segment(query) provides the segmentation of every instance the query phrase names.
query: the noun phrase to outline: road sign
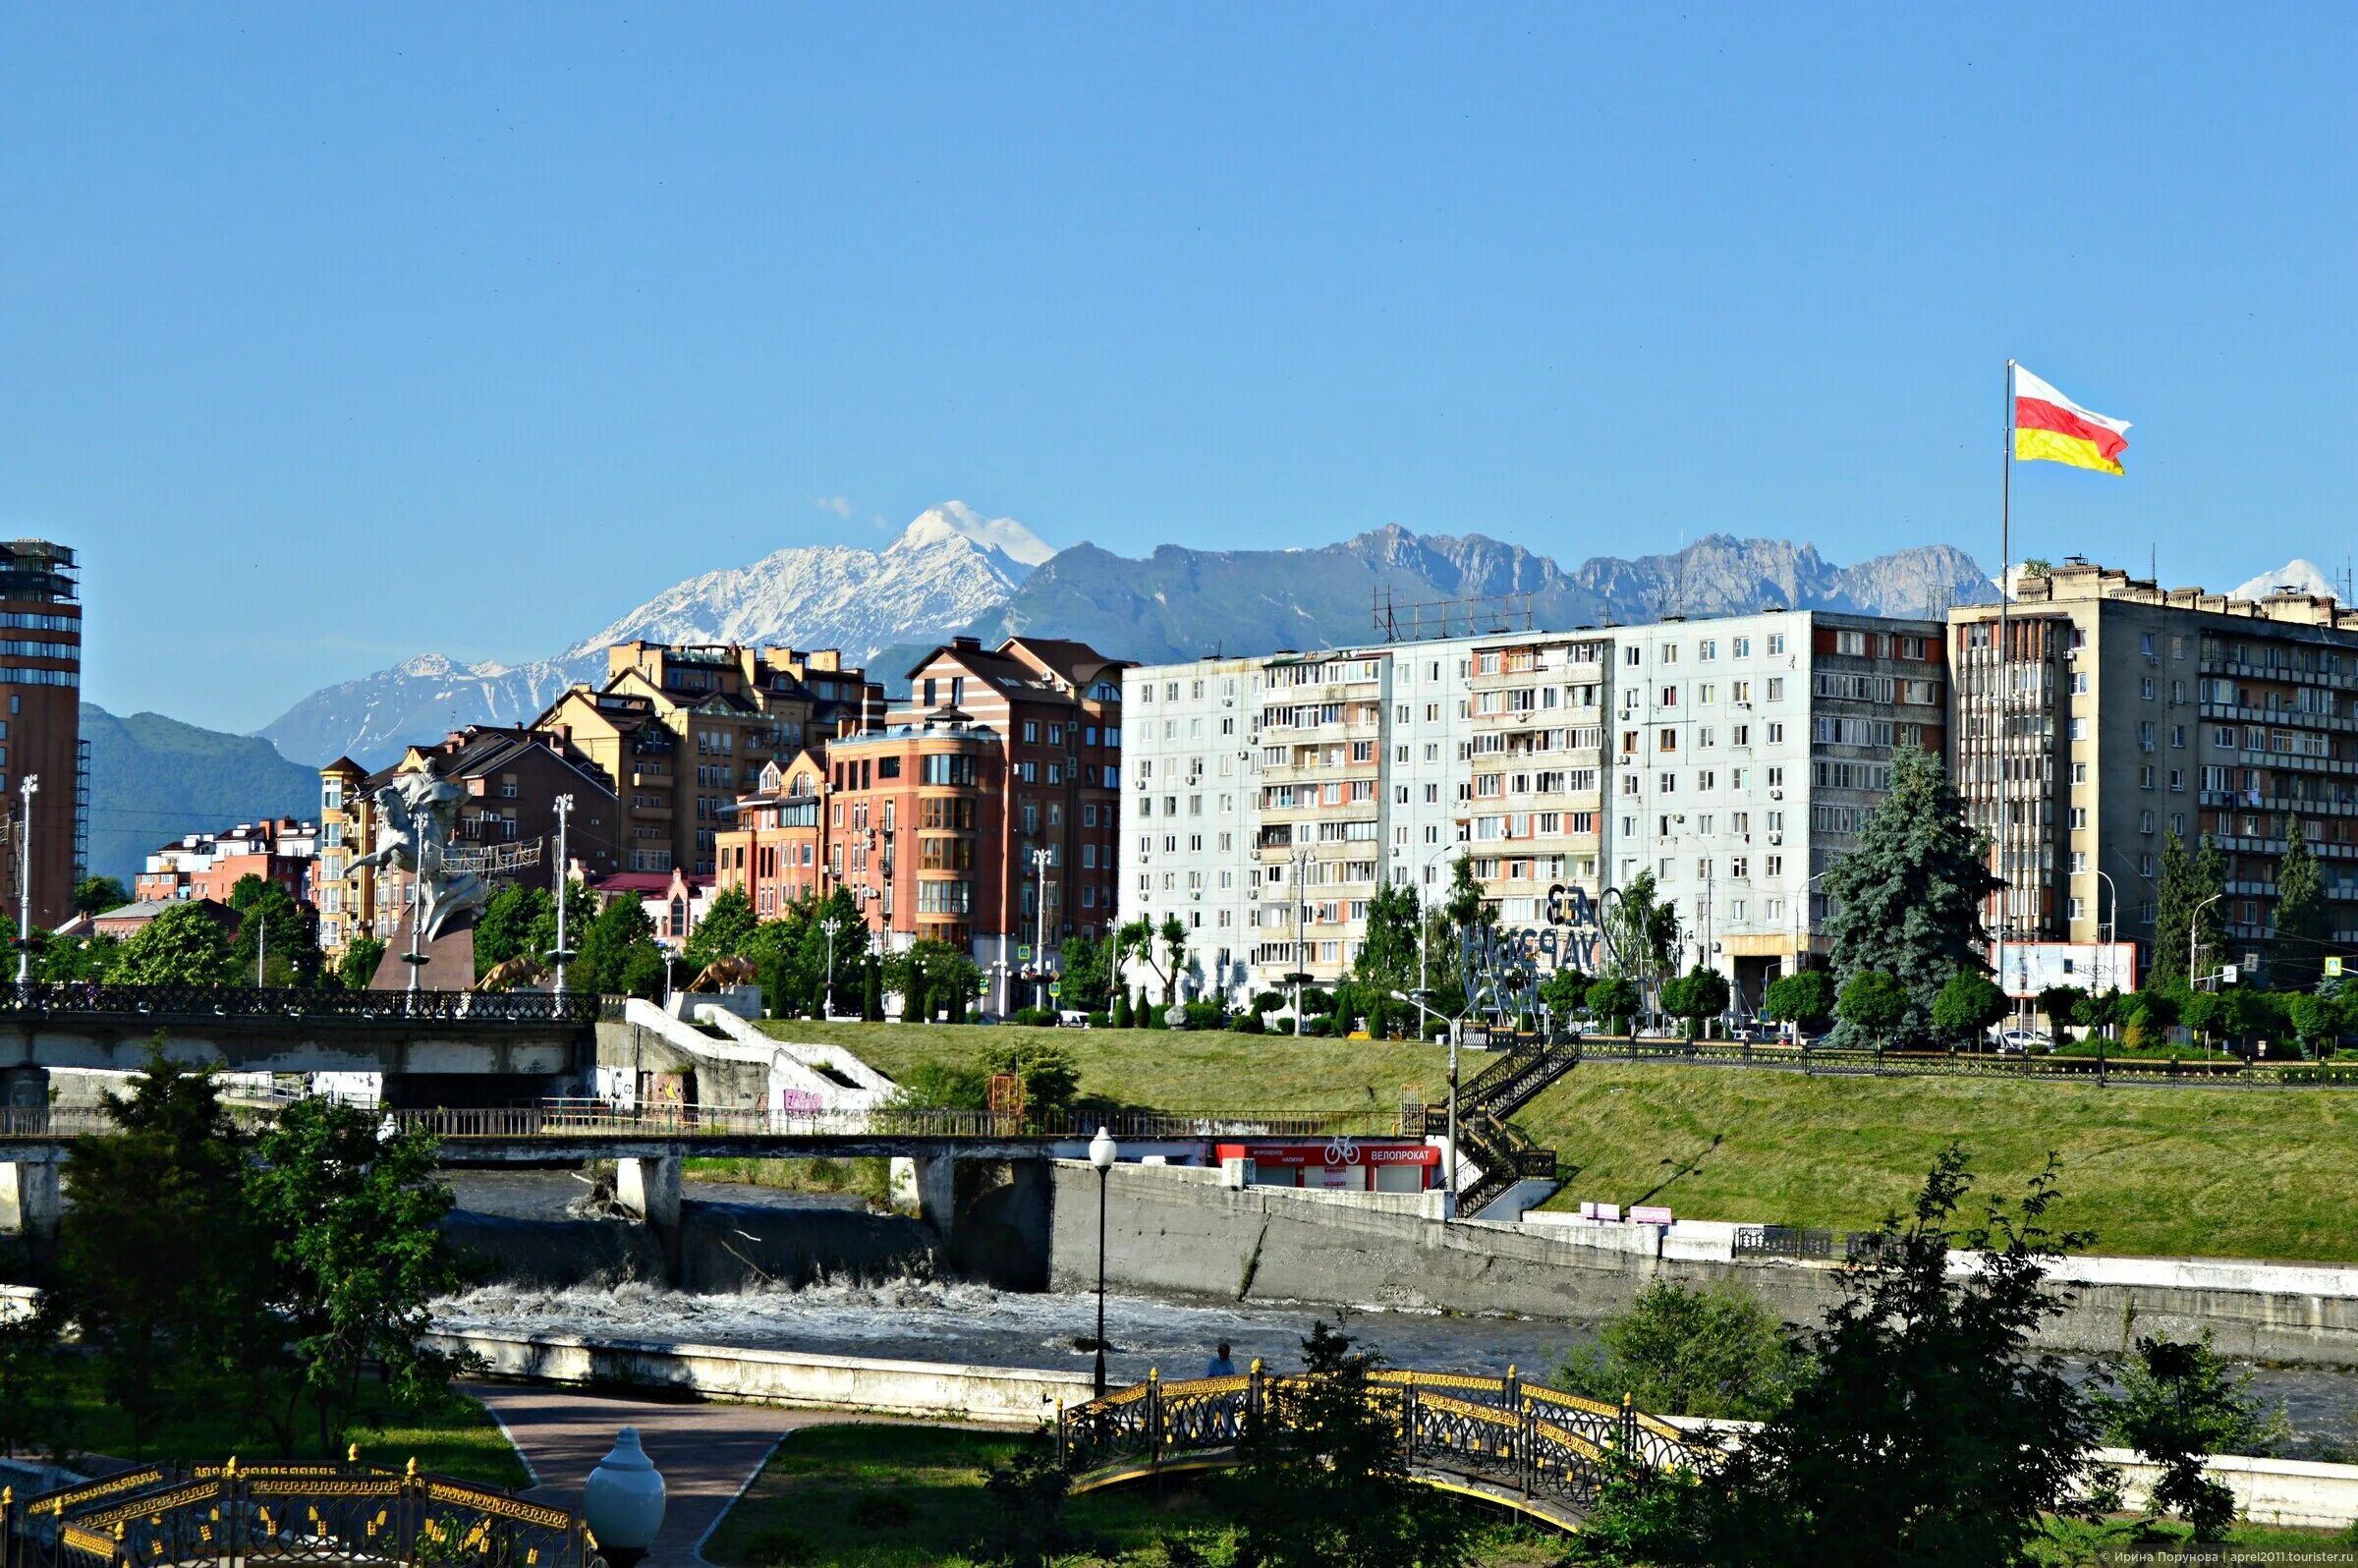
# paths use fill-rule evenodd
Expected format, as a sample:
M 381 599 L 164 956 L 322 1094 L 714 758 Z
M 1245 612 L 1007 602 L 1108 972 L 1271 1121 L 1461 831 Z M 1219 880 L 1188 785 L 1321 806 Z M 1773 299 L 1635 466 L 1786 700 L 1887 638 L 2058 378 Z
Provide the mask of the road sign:
M 2339 956 L 2328 956 L 2324 962 L 2324 973 L 2327 978 L 2340 978 L 2343 974 L 2343 959 Z
M 1019 962 L 1028 962 L 1032 956 L 1032 947 L 1028 944 L 1019 944 L 1016 955 Z
M 1050 983 L 1047 987 L 1047 994 L 1053 998 L 1061 998 L 1061 983 L 1058 981 Z
M 2238 966 L 2230 964 L 2222 967 L 2219 978 L 2222 983 L 2229 984 L 2236 983 L 2238 977 Z

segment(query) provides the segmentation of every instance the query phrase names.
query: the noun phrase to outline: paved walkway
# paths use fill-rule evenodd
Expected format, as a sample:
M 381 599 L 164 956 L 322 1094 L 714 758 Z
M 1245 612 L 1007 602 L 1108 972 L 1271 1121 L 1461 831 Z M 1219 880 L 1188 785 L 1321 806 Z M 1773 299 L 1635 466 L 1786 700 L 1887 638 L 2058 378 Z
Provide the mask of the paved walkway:
M 471 1382 L 462 1386 L 496 1414 L 539 1481 L 529 1495 L 570 1508 L 578 1508 L 585 1479 L 610 1448 L 621 1425 L 638 1427 L 645 1450 L 667 1484 L 667 1513 L 646 1568 L 696 1568 L 696 1546 L 786 1432 L 806 1427 L 866 1419 L 849 1413 L 608 1397 L 573 1389 Z

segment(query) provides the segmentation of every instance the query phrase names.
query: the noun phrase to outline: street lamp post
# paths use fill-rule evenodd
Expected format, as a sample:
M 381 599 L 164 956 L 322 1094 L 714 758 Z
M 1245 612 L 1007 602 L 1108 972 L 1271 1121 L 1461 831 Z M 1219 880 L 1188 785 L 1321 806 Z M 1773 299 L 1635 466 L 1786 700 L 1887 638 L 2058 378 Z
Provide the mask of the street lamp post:
M 568 793 L 556 796 L 553 803 L 556 819 L 556 854 L 555 886 L 556 908 L 555 942 L 547 957 L 554 970 L 553 994 L 562 1000 L 567 991 L 567 964 L 575 955 L 567 944 L 567 909 L 570 881 L 567 843 L 567 827 L 569 815 L 574 807 L 574 797 Z
M 1051 848 L 1042 847 L 1034 850 L 1031 857 L 1035 871 L 1037 911 L 1037 943 L 1034 956 L 1036 979 L 1036 1008 L 1044 1009 L 1046 1004 L 1047 965 L 1045 936 L 1047 913 L 1047 880 L 1044 873 L 1054 859 Z
M 1089 1145 L 1089 1158 L 1099 1176 L 1099 1216 L 1097 1258 L 1097 1290 L 1094 1383 L 1095 1397 L 1101 1401 L 1107 1393 L 1104 1313 L 1106 1281 L 1106 1236 L 1107 1183 L 1110 1171 L 1118 1156 L 1118 1147 L 1107 1129 L 1101 1125 Z
M 31 868 L 30 864 L 32 801 L 38 789 L 38 774 L 28 774 L 21 781 L 22 813 L 19 856 L 20 897 L 17 983 L 21 988 L 29 985 L 29 961 L 32 929 L 30 904 Z
M 829 914 L 821 923 L 826 937 L 825 956 L 825 975 L 821 1000 L 821 1021 L 830 1021 L 833 1016 L 832 992 L 833 988 L 833 957 L 835 936 L 842 923 L 839 915 Z
M 1458 1114 L 1459 1043 L 1455 1019 L 1450 1020 L 1447 1115 L 1448 1170 L 1447 1217 L 1456 1218 L 1458 1167 L 1457 1118 Z M 1419 1009 L 1421 1034 L 1425 1020 L 1438 1015 L 1427 1004 L 1428 991 L 1421 987 L 1416 993 L 1391 992 L 1393 999 L 1410 1002 Z
M 2198 903 L 2189 918 L 2189 959 L 2188 981 L 2190 992 L 2199 985 L 2199 945 L 2200 918 L 2203 910 L 2226 897 L 2223 891 Z

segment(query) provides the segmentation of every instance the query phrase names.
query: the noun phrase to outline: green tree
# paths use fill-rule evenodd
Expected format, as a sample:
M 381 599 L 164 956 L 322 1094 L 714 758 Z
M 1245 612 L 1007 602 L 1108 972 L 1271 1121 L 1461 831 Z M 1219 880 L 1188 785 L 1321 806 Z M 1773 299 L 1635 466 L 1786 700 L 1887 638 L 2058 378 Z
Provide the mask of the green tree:
M 314 1097 L 286 1107 L 259 1140 L 244 1190 L 252 1227 L 268 1238 L 275 1266 L 274 1338 L 290 1345 L 300 1374 L 293 1386 L 312 1404 L 320 1446 L 331 1453 L 346 1434 L 365 1372 L 372 1369 L 403 1402 L 416 1406 L 446 1387 L 452 1362 L 421 1344 L 432 1300 L 460 1288 L 465 1280 L 439 1227 L 455 1199 L 437 1179 L 434 1143 L 423 1134 L 383 1131 L 372 1111 Z M 285 1454 L 293 1456 L 293 1395 L 279 1425 Z
M 1641 993 L 1673 968 L 1682 931 L 1673 901 L 1659 898 L 1654 872 L 1643 869 L 1609 904 L 1602 923 L 1606 951 L 1604 970 L 1639 982 Z
M 883 1016 L 881 967 L 876 957 L 871 953 L 864 958 L 862 964 L 862 1020 L 870 1023 L 882 1022 Z
M 232 948 L 232 972 L 240 982 L 254 983 L 258 956 L 266 984 L 308 986 L 316 984 L 325 960 L 317 943 L 317 914 L 309 906 L 298 902 L 281 884 L 251 873 L 240 878 L 232 890 L 228 905 L 241 919 Z
M 579 956 L 567 975 L 573 988 L 652 999 L 663 991 L 663 961 L 645 903 L 635 895 L 628 893 L 606 900 L 580 938 Z
M 1932 1027 L 1940 1036 L 1952 1042 L 1978 1041 L 1987 1030 L 2006 1016 L 2009 1002 L 1997 984 L 1982 974 L 1960 971 L 1943 986 L 1936 998 L 1931 1013 Z
M 1117 930 L 1114 940 L 1121 959 L 1126 962 L 1134 960 L 1146 964 L 1161 984 L 1164 1008 L 1174 1004 L 1178 982 L 1186 962 L 1186 927 L 1176 915 L 1168 915 L 1157 924 L 1143 917 L 1126 923 Z
M 1353 976 L 1381 994 L 1410 990 L 1418 984 L 1420 950 L 1420 902 L 1416 889 L 1405 882 L 1379 886 L 1369 902 L 1365 936 L 1354 959 Z
M 122 944 L 112 934 L 98 933 L 71 938 L 51 931 L 39 937 L 40 946 L 34 957 L 34 972 L 38 979 L 49 982 L 101 981 L 113 969 Z
M 2057 1357 L 2033 1352 L 2034 1337 L 2070 1300 L 2046 1281 L 2053 1257 L 2085 1245 L 2088 1236 L 2050 1231 L 2046 1217 L 2056 1197 L 2052 1160 L 2018 1201 L 1989 1200 L 1980 1219 L 1960 1226 L 1957 1216 L 1973 1185 L 1966 1155 L 1953 1146 L 1937 1159 L 1907 1220 L 1891 1215 L 1881 1244 L 1843 1271 L 1841 1299 L 1808 1339 L 1811 1361 L 1786 1403 L 1698 1487 L 1696 1557 L 1706 1561 L 1764 1565 L 1937 1564 L 1963 1568 L 2020 1564 L 2050 1514 L 2069 1512 L 2098 1426 L 2092 1399 L 2071 1381 Z M 1982 1255 L 1974 1268 L 1950 1271 L 1953 1248 Z
M 95 915 L 115 909 L 132 902 L 131 893 L 118 878 L 105 875 L 90 875 L 78 880 L 73 887 L 73 907 L 79 915 Z
M 1469 1561 L 1474 1518 L 1464 1510 L 1434 1507 L 1427 1490 L 1412 1477 L 1396 1431 L 1396 1396 L 1374 1380 L 1379 1358 L 1357 1348 L 1350 1336 L 1320 1320 L 1303 1342 L 1306 1371 L 1268 1385 L 1263 1411 L 1248 1421 L 1240 1445 L 1244 1462 L 1238 1484 L 1239 1559 L 1266 1568 L 1455 1568 Z
M 48 1305 L 61 1322 L 73 1322 L 107 1398 L 128 1423 L 134 1458 L 160 1425 L 192 1406 L 253 1325 L 266 1320 L 263 1272 L 255 1261 L 266 1250 L 250 1226 L 241 1192 L 248 1143 L 221 1103 L 214 1078 L 167 1056 L 160 1033 L 141 1071 L 132 1076 L 129 1096 L 109 1092 L 103 1102 L 114 1132 L 76 1139 L 63 1174 L 74 1201 L 62 1216 Z M 218 934 L 218 927 L 192 906 L 177 906 L 196 916 Z
M 2088 993 L 2081 987 L 2060 984 L 2042 987 L 2037 999 L 2038 1010 L 2047 1017 L 2054 1038 L 2058 1045 L 2069 1041 L 2069 1030 L 2081 1005 L 2088 999 Z
M 1591 979 L 1567 963 L 1554 969 L 1539 986 L 1540 998 L 1555 1019 L 1565 1020 L 1585 1009 Z
M 1831 977 L 1824 970 L 1803 970 L 1779 978 L 1767 987 L 1764 1009 L 1769 1017 L 1804 1028 L 1820 1024 L 1834 1016 L 1836 996 Z
M 2234 1519 L 2237 1501 L 2230 1487 L 2205 1474 L 2204 1458 L 2217 1453 L 2250 1451 L 2273 1428 L 2247 1391 L 2250 1378 L 2215 1352 L 2208 1327 L 2195 1344 L 2142 1336 L 2118 1374 L 2119 1392 L 2105 1407 L 2111 1440 L 2136 1450 L 2161 1472 L 2150 1490 L 2148 1505 L 2160 1514 L 2175 1513 L 2193 1526 L 2196 1542 L 2215 1543 L 2223 1540 Z
M 1841 1022 L 1851 1027 L 1860 1036 L 1878 1045 L 1889 1042 L 1910 1014 L 1910 993 L 1894 976 L 1881 970 L 1866 970 L 1854 974 L 1841 989 L 1837 1009 Z
M 1706 1021 L 1721 1016 L 1729 1003 L 1729 987 L 1725 978 L 1717 970 L 1698 964 L 1684 976 L 1665 983 L 1660 991 L 1663 1010 L 1686 1021 L 1690 1038 L 1701 1033 Z
M 2149 989 L 2164 990 L 2189 984 L 2190 938 L 2206 957 L 2204 968 L 2214 968 L 2224 949 L 2223 895 L 2225 867 L 2223 854 L 2207 834 L 2191 857 L 2176 832 L 2164 836 L 2158 877 L 2152 958 L 2146 982 Z
M 382 959 L 387 944 L 375 937 L 359 936 L 348 942 L 336 965 L 336 973 L 345 990 L 358 992 L 367 988 Z
M 2340 1031 L 2342 1021 L 2341 1010 L 2332 1000 L 2314 994 L 2304 993 L 2291 996 L 2286 1003 L 2287 1018 L 2301 1042 L 2311 1053 L 2322 1056 L 2330 1051 Z
M 230 940 L 210 914 L 196 902 L 183 902 L 165 908 L 123 944 L 108 978 L 111 982 L 138 985 L 216 985 L 232 981 L 234 966 Z
M 1030 1039 L 1021 1043 L 986 1047 L 979 1060 L 986 1074 L 1014 1074 L 1022 1084 L 1027 1116 L 1035 1118 L 1053 1117 L 1073 1108 L 1079 1086 L 1079 1070 L 1070 1052 L 1055 1042 Z
M 1131 1029 L 1134 1025 L 1134 1016 L 1129 992 L 1127 986 L 1117 986 L 1114 991 L 1112 1008 L 1108 1023 L 1109 1027 L 1115 1029 Z
M 1617 975 L 1608 975 L 1592 982 L 1587 989 L 1586 1000 L 1590 1012 L 1611 1034 L 1625 1034 L 1641 1003 L 1637 985 L 1631 979 Z
M 1066 938 L 1061 946 L 1058 1002 L 1065 1008 L 1091 1012 L 1103 1011 L 1116 961 L 1112 938 L 1098 939 L 1082 933 Z
M 2269 955 L 2271 984 L 2279 990 L 2302 991 L 2312 990 L 2323 978 L 2325 956 L 2332 945 L 2333 920 L 2327 902 L 2323 873 L 2297 817 L 2287 816 L 2286 849 L 2277 867 L 2274 936 Z
M 1558 1389 L 1616 1404 L 1626 1393 L 1638 1409 L 1656 1415 L 1761 1420 L 1782 1408 L 1808 1362 L 1784 1324 L 1751 1293 L 1725 1281 L 1703 1289 L 1659 1278 L 1648 1283 L 1627 1311 L 1605 1323 L 1596 1347 L 1572 1352 L 1549 1378 Z
M 688 967 L 699 972 L 720 958 L 742 955 L 758 923 L 751 899 L 742 887 L 731 886 L 715 894 L 685 943 L 684 956 Z M 837 958 L 843 958 L 843 942 L 838 939 Z
M 553 900 L 545 889 L 511 882 L 495 891 L 477 918 L 474 940 L 475 975 L 478 980 L 494 967 L 520 956 L 537 956 L 546 949 L 534 939 L 543 918 L 548 916 L 553 933 Z
M 1962 970 L 1987 972 L 1982 902 L 2003 884 L 1987 866 L 1987 845 L 1966 824 L 1962 805 L 1938 758 L 1916 749 L 1903 749 L 1894 756 L 1891 790 L 1862 824 L 1853 848 L 1824 873 L 1823 890 L 1837 906 L 1828 923 L 1833 978 L 1841 994 L 1862 972 L 1881 971 L 1895 980 L 1906 993 L 1904 1020 L 1920 1033 L 1930 1029 L 1932 1001 L 1950 977 Z

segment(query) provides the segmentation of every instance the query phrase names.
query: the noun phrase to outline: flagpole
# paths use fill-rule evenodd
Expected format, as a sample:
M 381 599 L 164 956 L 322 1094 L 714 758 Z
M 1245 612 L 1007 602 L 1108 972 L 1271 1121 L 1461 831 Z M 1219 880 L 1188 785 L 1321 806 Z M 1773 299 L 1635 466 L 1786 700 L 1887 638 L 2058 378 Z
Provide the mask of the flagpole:
M 1998 689 L 1995 721 L 1996 738 L 1994 770 L 1997 804 L 1998 874 L 2001 880 L 1999 912 L 1993 948 L 1995 978 L 2002 992 L 2005 983 L 2004 965 L 2006 931 L 2011 910 L 2010 848 L 2011 803 L 2005 767 L 2008 738 L 2005 728 L 2010 693 L 2009 612 L 2011 595 L 2010 513 L 2011 471 L 2013 466 L 2015 411 L 2014 384 L 2015 361 L 2007 359 L 2004 373 L 2004 412 L 2001 441 L 2001 526 L 2000 601 L 1996 670 Z

